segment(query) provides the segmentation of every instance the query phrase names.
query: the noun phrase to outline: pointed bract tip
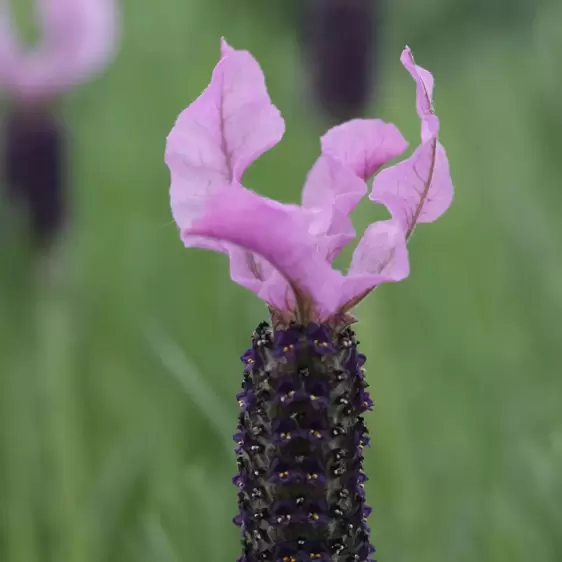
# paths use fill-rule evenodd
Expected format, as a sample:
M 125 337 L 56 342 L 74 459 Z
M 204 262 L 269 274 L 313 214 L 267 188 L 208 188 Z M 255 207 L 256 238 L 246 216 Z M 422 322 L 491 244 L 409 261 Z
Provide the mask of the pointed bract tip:
M 224 37 L 221 37 L 221 58 L 223 58 L 227 56 L 235 51 L 229 44 Z
M 401 63 L 407 68 L 409 67 L 407 66 L 415 65 L 415 62 L 413 54 L 411 49 L 407 46 L 406 45 L 402 52 L 400 58 Z
M 402 64 L 409 73 L 416 83 L 417 94 L 416 95 L 417 99 L 416 102 L 418 113 L 422 119 L 434 113 L 433 104 L 433 92 L 434 82 L 432 74 L 424 68 L 416 64 L 414 57 L 410 48 L 406 46 L 400 58 Z

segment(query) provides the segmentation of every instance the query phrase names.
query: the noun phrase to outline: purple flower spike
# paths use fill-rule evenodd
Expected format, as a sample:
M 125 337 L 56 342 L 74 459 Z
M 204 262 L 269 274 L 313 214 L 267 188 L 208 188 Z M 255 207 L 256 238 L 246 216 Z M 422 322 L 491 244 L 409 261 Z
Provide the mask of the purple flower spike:
M 273 338 L 269 328 L 261 324 L 252 338 L 257 367 L 244 377 L 244 390 L 252 389 L 255 398 L 240 419 L 235 441 L 243 443 L 237 449 L 240 478 L 235 479 L 238 491 L 244 553 L 248 562 L 267 560 L 353 560 L 368 562 L 370 558 L 353 558 L 360 553 L 369 552 L 369 535 L 361 531 L 365 511 L 364 474 L 361 469 L 363 457 L 360 445 L 367 432 L 355 402 L 364 399 L 363 381 L 355 374 L 360 369 L 355 337 L 349 328 L 322 326 L 291 326 L 287 331 L 279 329 Z M 307 342 L 310 335 L 320 332 L 327 339 L 329 352 L 315 345 L 298 345 L 290 355 L 274 354 L 278 343 L 289 341 Z M 257 521 L 260 535 L 255 535 Z
M 300 205 L 283 204 L 261 196 L 243 187 L 243 175 L 252 162 L 280 141 L 284 131 L 284 122 L 268 95 L 262 70 L 249 52 L 235 50 L 222 41 L 221 58 L 204 93 L 180 115 L 167 140 L 166 161 L 171 173 L 171 207 L 184 244 L 228 254 L 232 280 L 256 293 L 269 306 L 273 327 L 261 322 L 251 338 L 251 347 L 241 358 L 244 367 L 236 441 L 238 502 L 244 562 L 276 561 L 281 562 L 338 561 L 371 562 L 373 550 L 366 520 L 371 511 L 365 504 L 364 448 L 370 444 L 362 414 L 373 407 L 363 367 L 366 360 L 349 325 L 356 321 L 349 311 L 380 283 L 402 280 L 410 273 L 406 241 L 418 222 L 431 222 L 440 216 L 451 203 L 452 189 L 445 152 L 437 140 L 438 122 L 432 107 L 432 75 L 414 64 L 410 51 L 406 48 L 401 60 L 416 82 L 418 112 L 422 122 L 422 143 L 409 158 L 392 167 L 382 168 L 405 151 L 408 144 L 394 125 L 377 120 L 353 120 L 329 130 L 321 140 L 321 154 L 307 176 Z M 349 215 L 368 191 L 366 180 L 375 175 L 371 199 L 386 207 L 392 218 L 369 225 L 356 247 L 347 276 L 332 267 L 333 259 L 356 235 Z

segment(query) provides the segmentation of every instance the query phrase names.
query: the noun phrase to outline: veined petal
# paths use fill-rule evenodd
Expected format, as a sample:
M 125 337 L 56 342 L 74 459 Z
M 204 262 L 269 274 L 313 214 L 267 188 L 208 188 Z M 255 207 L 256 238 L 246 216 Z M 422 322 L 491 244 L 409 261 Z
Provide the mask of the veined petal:
M 41 31 L 41 42 L 37 48 L 28 52 L 24 51 L 13 35 L 2 41 L 0 47 L 3 52 L 0 56 L 0 61 L 9 63 L 3 79 L 5 87 L 20 98 L 33 99 L 56 95 L 88 79 L 106 66 L 115 53 L 118 40 L 118 10 L 116 0 L 37 0 L 37 9 Z
M 243 248 L 230 243 L 222 243 L 230 257 L 230 269 L 231 279 L 235 282 L 253 292 L 270 305 L 280 310 L 293 310 L 295 306 L 295 301 L 291 287 L 285 278 L 263 257 Z M 215 244 L 222 244 L 218 240 L 202 239 Z M 208 249 L 217 249 L 212 247 Z
M 422 120 L 427 117 L 434 114 L 433 104 L 432 106 L 434 82 L 432 74 L 425 69 L 415 64 L 411 50 L 407 46 L 403 51 L 400 59 L 403 65 L 407 70 L 415 81 L 416 85 L 416 109 L 419 116 Z
M 168 138 L 165 158 L 171 174 L 171 187 L 170 191 L 172 212 L 181 232 L 181 238 L 187 247 L 194 246 L 229 253 L 231 276 L 234 281 L 259 294 L 267 281 L 269 290 L 273 292 L 271 276 L 275 270 L 262 257 L 222 240 L 197 236 L 188 233 L 192 224 L 201 217 L 209 200 L 217 190 L 228 184 L 238 184 L 249 165 L 262 154 L 279 142 L 284 133 L 284 122 L 278 110 L 272 103 L 268 94 L 263 73 L 257 62 L 248 52 L 235 50 L 223 39 L 221 43 L 221 59 L 214 70 L 210 84 L 198 99 L 182 112 Z
M 354 174 L 352 170 L 336 159 L 327 155 L 321 155 L 309 172 L 306 183 L 303 189 L 302 200 L 303 207 L 309 211 L 311 220 L 309 230 L 310 234 L 316 238 L 319 251 L 330 263 L 346 244 L 355 237 L 355 231 L 351 222 L 349 215 L 367 191 L 365 182 Z
M 349 270 L 349 275 L 382 275 L 387 280 L 398 281 L 408 276 L 408 259 L 403 230 L 395 220 L 391 219 L 371 224 L 366 230 L 354 252 Z
M 297 299 L 309 301 L 313 305 L 330 312 L 334 311 L 338 300 L 338 288 L 341 283 L 342 276 L 330 266 L 316 250 L 315 239 L 308 233 L 308 218 L 301 207 L 294 205 L 287 205 L 262 197 L 240 186 L 227 186 L 217 191 L 209 200 L 202 217 L 182 232 L 183 236 L 195 235 L 214 239 L 234 245 L 263 257 L 288 281 L 295 292 Z
M 337 200 L 337 207 L 343 214 L 349 214 L 356 206 L 367 191 L 365 183 L 346 165 L 330 155 L 321 155 L 309 172 L 302 194 L 302 205 L 306 208 L 330 208 Z
M 384 165 L 403 153 L 406 149 L 408 144 L 396 126 L 377 119 L 355 119 L 330 129 L 321 140 L 323 154 L 331 156 L 339 160 L 354 171 L 356 175 L 365 180 L 372 176 Z
M 319 250 L 330 263 L 339 253 L 356 235 L 349 216 L 367 191 L 365 180 L 387 162 L 402 153 L 408 145 L 396 127 L 378 120 L 355 119 L 342 125 L 336 126 L 326 133 L 322 139 L 322 154 L 309 173 L 303 192 L 302 205 L 317 212 L 311 227 L 311 233 L 317 238 Z
M 268 278 L 271 274 L 272 266 L 260 257 L 255 255 L 247 250 L 233 245 L 227 245 L 228 249 L 227 251 L 230 257 L 230 271 L 232 280 L 244 287 L 255 293 L 259 293 L 264 280 Z M 216 245 L 217 240 L 209 240 Z M 212 246 L 204 249 L 214 249 Z
M 295 311 L 296 303 L 294 292 L 286 278 L 278 271 L 272 268 L 272 272 L 262 284 L 257 294 L 262 300 L 266 302 L 274 308 L 280 311 Z M 271 266 L 266 260 L 262 260 L 266 263 Z
M 445 150 L 437 140 L 439 121 L 433 111 L 432 102 L 433 80 L 429 72 L 415 64 L 411 51 L 406 47 L 400 60 L 416 82 L 417 110 L 422 122 L 422 143 L 408 159 L 379 173 L 375 179 L 370 197 L 373 201 L 386 205 L 402 224 L 408 238 L 412 233 L 417 223 L 432 222 L 441 216 L 451 204 L 453 196 L 453 186 L 449 171 L 449 166 Z
M 409 275 L 409 262 L 404 231 L 400 223 L 394 219 L 373 223 L 367 228 L 354 253 L 349 271 L 343 282 L 340 298 L 340 305 L 345 312 L 350 309 L 375 287 L 384 282 L 400 281 Z
M 316 238 L 318 251 L 330 264 L 337 256 L 346 245 L 355 238 L 356 232 L 350 217 L 345 213 L 341 212 L 335 203 L 332 214 L 330 227 L 323 235 Z
M 223 42 L 222 51 L 223 57 L 215 67 L 210 84 L 197 100 L 182 112 L 168 137 L 165 158 L 171 173 L 171 204 L 173 216 L 181 230 L 189 229 L 193 222 L 200 217 L 209 199 L 217 189 L 226 183 L 239 182 L 248 166 L 262 154 L 279 142 L 284 133 L 284 122 L 277 108 L 272 104 L 267 91 L 263 74 L 257 62 L 247 51 L 236 51 Z M 186 245 L 191 245 L 189 237 L 183 236 Z
M 435 140 L 428 140 L 417 148 L 409 158 L 398 164 L 382 171 L 376 176 L 370 198 L 379 203 L 384 204 L 401 223 L 408 238 L 411 234 L 417 223 L 427 223 L 435 221 L 449 208 L 453 197 L 453 187 L 450 175 L 448 160 L 444 149 L 440 143 Z

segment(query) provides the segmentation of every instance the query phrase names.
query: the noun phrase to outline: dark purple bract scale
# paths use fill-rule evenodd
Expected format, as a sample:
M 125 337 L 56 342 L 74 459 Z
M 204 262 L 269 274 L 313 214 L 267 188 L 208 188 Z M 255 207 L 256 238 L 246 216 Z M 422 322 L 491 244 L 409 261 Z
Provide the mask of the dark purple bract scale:
M 293 325 L 274 334 L 267 324 L 261 323 L 253 334 L 252 347 L 241 357 L 245 366 L 242 390 L 237 397 L 242 408 L 235 436 L 239 473 L 233 480 L 238 489 L 239 512 L 233 521 L 241 527 L 243 550 L 241 562 L 302 562 L 309 561 L 342 562 L 369 562 L 374 551 L 370 543 L 366 518 L 371 510 L 365 505 L 363 461 L 362 449 L 368 444 L 367 431 L 361 414 L 372 407 L 361 368 L 366 358 L 357 352 L 357 343 L 352 329 L 310 324 L 306 326 Z

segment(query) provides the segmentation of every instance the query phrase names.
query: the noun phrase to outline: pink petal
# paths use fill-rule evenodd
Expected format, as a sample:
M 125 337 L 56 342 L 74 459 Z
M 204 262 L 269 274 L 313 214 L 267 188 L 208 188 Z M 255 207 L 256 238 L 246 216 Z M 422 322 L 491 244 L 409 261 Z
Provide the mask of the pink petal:
M 186 236 L 196 235 L 214 239 L 231 244 L 261 256 L 295 288 L 301 297 L 312 300 L 319 308 L 334 311 L 338 300 L 338 288 L 341 283 L 342 276 L 330 266 L 316 250 L 315 241 L 308 231 L 308 218 L 300 207 L 293 205 L 286 205 L 261 197 L 254 193 L 239 186 L 227 186 L 217 192 L 209 201 L 203 216 L 182 232 Z M 276 290 L 280 287 L 276 284 Z
M 310 220 L 309 233 L 316 238 L 319 252 L 331 263 L 344 246 L 355 237 L 355 230 L 348 216 L 356 206 L 367 190 L 365 183 L 343 164 L 332 157 L 321 155 L 310 171 L 302 195 L 302 205 L 309 212 Z
M 403 51 L 400 59 L 403 65 L 408 71 L 416 83 L 416 106 L 419 117 L 423 119 L 430 115 L 434 114 L 432 103 L 434 82 L 432 74 L 424 68 L 416 65 L 410 48 L 406 47 Z
M 291 311 L 295 309 L 296 303 L 294 293 L 288 281 L 277 271 L 274 269 L 272 273 L 262 285 L 258 293 L 257 293 L 260 298 L 278 310 L 283 311 Z
M 287 281 L 275 270 L 269 262 L 262 257 L 248 250 L 235 245 L 222 242 L 222 247 L 226 246 L 226 251 L 230 257 L 230 274 L 233 281 L 260 296 L 264 301 L 278 309 L 293 309 L 295 304 L 291 288 Z M 217 244 L 221 243 L 207 238 L 202 240 Z
M 453 187 L 447 157 L 444 149 L 437 140 L 439 125 L 438 119 L 433 112 L 432 101 L 433 80 L 429 72 L 415 65 L 410 49 L 406 48 L 401 57 L 402 62 L 416 82 L 417 107 L 422 123 L 422 143 L 408 159 L 392 167 L 386 168 L 376 176 L 370 197 L 373 201 L 386 205 L 402 224 L 408 238 L 418 222 L 422 223 L 433 222 L 443 214 L 451 204 L 453 196 Z
M 268 95 L 263 74 L 256 60 L 247 51 L 236 51 L 223 41 L 221 47 L 223 57 L 215 67 L 211 82 L 198 99 L 182 112 L 168 137 L 165 158 L 171 173 L 171 205 L 173 215 L 180 229 L 188 229 L 201 214 L 212 194 L 226 183 L 239 182 L 248 166 L 262 154 L 279 142 L 284 132 L 284 121 Z M 198 245 L 189 243 L 190 238 L 183 236 L 186 245 Z
M 364 181 L 357 177 L 350 168 L 332 156 L 322 155 L 317 160 L 308 175 L 302 194 L 302 206 L 311 209 L 331 209 L 337 200 L 337 207 L 343 214 L 350 214 L 367 191 Z
M 228 44 L 228 43 L 224 37 L 222 37 L 221 40 L 220 51 L 221 49 L 221 58 L 224 58 L 229 55 L 232 54 L 236 53 L 236 50 Z
M 388 280 L 398 281 L 408 276 L 408 259 L 403 230 L 400 225 L 391 219 L 374 223 L 368 227 L 354 252 L 349 270 L 349 275 L 382 275 Z
M 407 145 L 402 136 L 395 126 L 376 120 L 357 119 L 331 129 L 322 139 L 322 154 L 309 173 L 303 192 L 303 207 L 320 212 L 311 228 L 311 232 L 317 237 L 319 250 L 330 262 L 356 234 L 348 217 L 364 195 L 367 189 L 364 180 L 374 173 L 378 168 L 404 151 Z
M 445 150 L 440 143 L 430 140 L 418 147 L 411 157 L 395 166 L 386 169 L 379 173 L 375 179 L 371 199 L 387 206 L 394 216 L 399 220 L 408 236 L 410 236 L 417 223 L 427 223 L 435 221 L 449 208 L 453 197 L 453 187 Z
M 389 124 L 377 119 L 355 119 L 328 130 L 322 139 L 322 153 L 338 159 L 354 171 L 356 175 L 365 180 L 372 176 L 378 169 L 404 152 L 408 144 L 394 124 Z
M 381 283 L 399 281 L 407 277 L 409 273 L 409 263 L 404 232 L 401 225 L 396 220 L 387 220 L 374 223 L 367 228 L 354 253 L 348 275 L 344 279 L 340 297 L 340 306 L 349 309 L 368 292 Z
M 258 293 L 262 286 L 263 282 L 270 274 L 271 266 L 261 258 L 257 256 L 245 249 L 237 246 L 228 245 L 230 258 L 230 272 L 232 280 L 253 292 Z M 216 239 L 211 241 L 216 243 Z
M 338 209 L 337 202 L 332 210 L 331 223 L 329 229 L 321 236 L 316 236 L 317 248 L 318 252 L 331 264 L 341 251 L 349 242 L 355 238 L 356 232 L 350 217 Z
M 230 269 L 231 279 L 259 296 L 265 301 L 278 308 L 283 308 L 288 300 L 292 298 L 292 292 L 288 283 L 273 267 L 266 259 L 244 248 L 223 241 L 222 243 L 227 249 L 230 259 Z M 217 243 L 217 240 L 205 239 L 205 240 Z
M 11 43 L 12 51 L 10 57 L 11 62 L 4 78 L 4 86 L 17 96 L 31 99 L 56 95 L 88 79 L 102 70 L 114 55 L 118 41 L 118 12 L 116 0 L 37 0 L 42 37 L 39 46 L 30 52 L 24 52 L 14 39 Z M 4 51 L 5 43 L 0 48 Z
M 257 62 L 248 52 L 235 50 L 222 38 L 221 43 L 221 60 L 215 68 L 211 82 L 202 95 L 181 114 L 168 138 L 166 160 L 171 173 L 171 203 L 173 215 L 182 232 L 182 239 L 186 246 L 196 246 L 230 254 L 231 276 L 234 281 L 257 293 L 261 291 L 274 272 L 273 268 L 261 257 L 224 241 L 187 234 L 189 228 L 202 214 L 213 193 L 227 183 L 238 183 L 248 166 L 263 153 L 279 142 L 284 132 L 284 121 L 268 96 L 263 74 Z

